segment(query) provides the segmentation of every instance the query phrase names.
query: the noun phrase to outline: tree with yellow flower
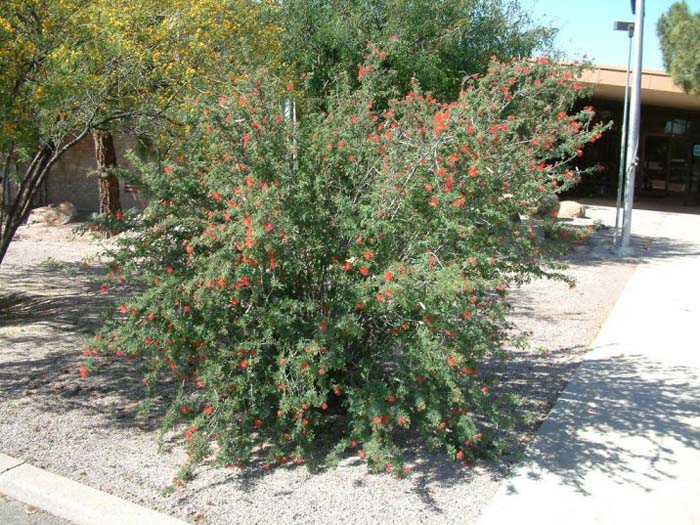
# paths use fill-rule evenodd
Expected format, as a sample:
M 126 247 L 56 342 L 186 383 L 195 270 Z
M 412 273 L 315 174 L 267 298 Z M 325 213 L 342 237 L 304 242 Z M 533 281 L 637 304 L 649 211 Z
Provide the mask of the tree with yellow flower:
M 0 264 L 17 228 L 26 217 L 41 185 L 54 164 L 77 143 L 93 133 L 109 147 L 109 133 L 124 131 L 156 138 L 177 123 L 171 120 L 172 110 L 194 94 L 215 91 L 235 77 L 242 57 L 278 66 L 279 30 L 270 23 L 268 13 L 277 7 L 273 1 L 237 0 L 203 0 L 196 2 L 181 0 L 126 0 L 116 3 L 105 0 L 5 0 L 0 8 L 0 154 L 2 158 L 3 195 L 0 216 Z M 109 168 L 101 174 L 102 188 L 108 190 L 116 175 Z M 107 195 L 106 209 L 113 205 Z

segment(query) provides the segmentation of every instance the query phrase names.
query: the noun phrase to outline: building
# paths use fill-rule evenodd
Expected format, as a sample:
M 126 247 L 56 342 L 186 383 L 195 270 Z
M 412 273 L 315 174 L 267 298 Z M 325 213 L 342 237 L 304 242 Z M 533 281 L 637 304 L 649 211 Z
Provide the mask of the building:
M 700 97 L 688 95 L 679 87 L 675 85 L 667 74 L 659 71 L 643 71 L 641 82 L 641 111 L 639 157 L 636 179 L 635 198 L 640 199 L 687 206 L 700 204 Z M 587 147 L 583 161 L 588 165 L 598 162 L 603 170 L 582 183 L 575 193 L 586 196 L 615 197 L 618 177 L 626 72 L 625 67 L 609 66 L 598 66 L 584 74 L 581 80 L 592 88 L 592 103 L 600 120 L 614 122 L 613 127 L 600 141 Z

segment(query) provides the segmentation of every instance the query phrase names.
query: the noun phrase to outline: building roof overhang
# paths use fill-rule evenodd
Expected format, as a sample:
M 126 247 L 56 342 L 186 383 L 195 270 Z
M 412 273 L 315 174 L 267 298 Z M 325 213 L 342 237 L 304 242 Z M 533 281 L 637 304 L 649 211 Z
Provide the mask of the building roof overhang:
M 700 96 L 689 95 L 673 82 L 668 74 L 660 71 L 650 70 L 645 70 L 642 74 L 641 84 L 642 88 L 641 97 L 641 104 L 695 111 L 700 111 Z M 581 78 L 582 83 L 593 87 L 593 97 L 623 102 L 626 82 L 626 68 L 617 66 L 599 65 L 592 69 L 585 71 Z M 629 81 L 632 82 L 632 75 Z

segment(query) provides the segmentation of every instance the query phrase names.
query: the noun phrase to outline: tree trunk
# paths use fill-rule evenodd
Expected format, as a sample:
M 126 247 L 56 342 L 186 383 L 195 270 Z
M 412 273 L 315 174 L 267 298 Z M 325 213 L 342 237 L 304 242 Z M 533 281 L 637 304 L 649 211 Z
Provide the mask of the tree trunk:
M 95 151 L 99 181 L 99 211 L 104 217 L 121 215 L 121 207 L 119 191 L 119 180 L 116 172 L 117 166 L 116 156 L 113 138 L 111 134 L 107 132 L 95 131 L 93 135 L 95 147 Z
M 30 212 L 31 203 L 46 175 L 59 156 L 51 146 L 43 146 L 35 155 L 26 170 L 15 196 L 3 215 L 3 221 L 0 225 L 0 265 L 4 259 L 10 244 L 18 228 Z

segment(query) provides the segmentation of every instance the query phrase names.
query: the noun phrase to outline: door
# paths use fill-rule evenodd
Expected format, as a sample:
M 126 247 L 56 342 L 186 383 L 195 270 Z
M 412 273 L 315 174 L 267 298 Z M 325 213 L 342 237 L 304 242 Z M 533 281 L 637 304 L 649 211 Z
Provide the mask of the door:
M 692 185 L 689 155 L 689 145 L 685 139 L 679 136 L 659 135 L 646 135 L 644 145 L 644 156 L 642 164 L 643 175 L 642 180 L 642 191 L 651 195 L 685 197 L 690 194 Z

